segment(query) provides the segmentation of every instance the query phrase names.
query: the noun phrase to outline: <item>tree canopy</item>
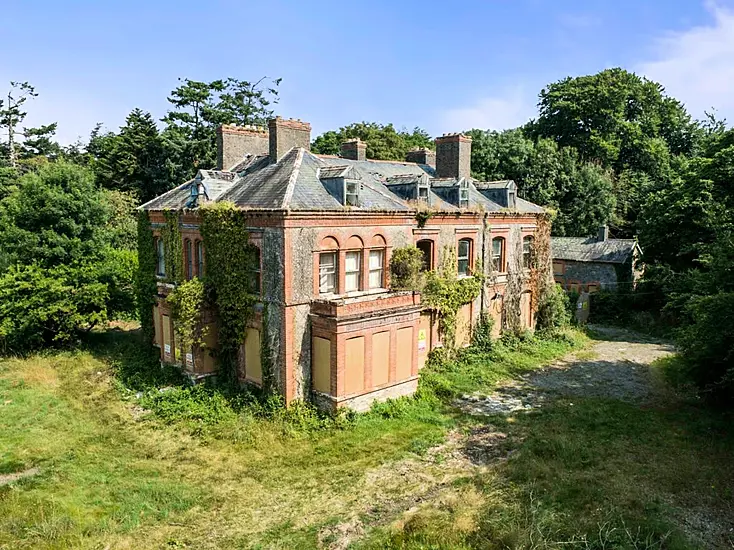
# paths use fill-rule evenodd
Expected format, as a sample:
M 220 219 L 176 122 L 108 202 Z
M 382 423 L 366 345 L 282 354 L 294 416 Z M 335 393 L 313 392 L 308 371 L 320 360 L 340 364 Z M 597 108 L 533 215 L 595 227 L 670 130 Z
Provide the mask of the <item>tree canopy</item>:
M 405 160 L 407 152 L 414 148 L 421 147 L 434 148 L 433 142 L 426 131 L 416 127 L 412 132 L 404 129 L 398 130 L 391 124 L 382 124 L 374 122 L 359 122 L 343 127 L 336 131 L 328 131 L 316 138 L 312 144 L 312 151 L 319 154 L 337 155 L 340 151 L 341 142 L 351 139 L 358 138 L 367 143 L 366 158 L 384 160 Z

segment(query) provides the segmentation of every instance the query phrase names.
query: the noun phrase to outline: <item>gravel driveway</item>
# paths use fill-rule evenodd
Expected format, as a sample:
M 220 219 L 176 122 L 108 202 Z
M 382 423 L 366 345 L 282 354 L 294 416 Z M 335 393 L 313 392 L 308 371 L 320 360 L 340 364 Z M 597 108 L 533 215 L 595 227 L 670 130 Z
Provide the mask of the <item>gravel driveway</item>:
M 478 394 L 464 395 L 455 403 L 463 410 L 471 414 L 481 415 L 508 413 L 540 407 L 546 400 L 559 396 L 575 396 L 608 398 L 631 402 L 643 403 L 654 399 L 656 391 L 649 366 L 655 359 L 674 353 L 673 347 L 669 344 L 621 329 L 593 326 L 593 330 L 605 339 L 593 345 L 590 349 L 570 354 L 562 359 L 539 370 L 502 385 L 489 395 Z

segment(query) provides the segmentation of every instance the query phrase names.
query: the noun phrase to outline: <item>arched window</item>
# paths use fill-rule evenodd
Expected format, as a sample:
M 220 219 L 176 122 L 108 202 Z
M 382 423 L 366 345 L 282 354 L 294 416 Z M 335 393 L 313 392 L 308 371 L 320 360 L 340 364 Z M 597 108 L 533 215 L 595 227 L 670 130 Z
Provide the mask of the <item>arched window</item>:
M 319 256 L 319 294 L 336 294 L 338 291 L 338 252 L 339 244 L 337 240 L 332 237 L 326 237 L 321 241 Z
M 254 294 L 260 294 L 261 290 L 261 252 L 259 248 L 253 245 L 253 269 L 251 283 L 251 289 Z
M 460 276 L 465 276 L 470 275 L 471 264 L 470 266 L 472 239 L 462 239 L 458 241 L 457 260 L 457 271 Z
M 165 251 L 163 239 L 159 236 L 156 240 L 157 263 L 156 272 L 157 276 L 161 277 L 165 277 L 166 273 L 165 264 Z
M 525 236 L 523 239 L 523 267 L 528 270 L 531 267 L 534 238 L 531 236 Z
M 202 278 L 204 274 L 204 255 L 203 242 L 200 240 L 196 242 L 196 251 L 197 273 L 198 277 Z
M 501 273 L 505 271 L 505 239 L 502 237 L 496 237 L 492 239 L 492 267 L 493 271 Z
M 192 243 L 190 239 L 185 239 L 184 243 L 184 247 L 186 260 L 186 279 L 191 280 L 194 276 L 194 267 L 193 248 Z
M 369 289 L 378 288 L 384 288 L 384 271 L 385 249 L 373 249 L 369 251 Z

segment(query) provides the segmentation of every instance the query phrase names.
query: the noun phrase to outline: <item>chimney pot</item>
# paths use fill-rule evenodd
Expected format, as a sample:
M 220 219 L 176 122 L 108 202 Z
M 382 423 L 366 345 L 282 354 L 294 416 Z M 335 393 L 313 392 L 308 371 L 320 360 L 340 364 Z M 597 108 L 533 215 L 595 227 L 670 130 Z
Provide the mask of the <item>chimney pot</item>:
M 601 225 L 599 228 L 597 237 L 597 241 L 600 242 L 604 242 L 608 240 L 609 236 L 609 229 L 607 225 Z

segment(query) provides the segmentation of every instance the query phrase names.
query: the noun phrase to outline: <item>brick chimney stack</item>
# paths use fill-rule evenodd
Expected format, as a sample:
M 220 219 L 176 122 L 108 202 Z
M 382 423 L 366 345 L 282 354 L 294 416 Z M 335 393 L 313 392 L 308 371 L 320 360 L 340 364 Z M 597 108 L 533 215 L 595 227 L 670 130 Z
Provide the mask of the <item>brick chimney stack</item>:
M 341 157 L 346 159 L 360 161 L 366 160 L 366 154 L 367 144 L 358 138 L 345 141 L 341 144 L 340 153 Z
M 415 148 L 408 152 L 407 152 L 405 160 L 413 163 L 427 165 L 434 168 L 436 167 L 436 152 L 427 148 Z
M 234 166 L 248 154 L 262 155 L 269 152 L 268 133 L 264 127 L 251 125 L 246 126 L 222 125 L 217 128 L 216 133 L 217 157 L 217 170 L 226 170 Z
M 270 162 L 275 163 L 293 147 L 299 147 L 310 151 L 310 137 L 311 127 L 309 123 L 294 119 L 284 119 L 277 117 L 268 121 L 269 139 L 269 148 Z
M 435 139 L 436 147 L 436 173 L 438 178 L 455 178 L 470 177 L 471 167 L 471 137 L 461 134 L 445 134 Z

